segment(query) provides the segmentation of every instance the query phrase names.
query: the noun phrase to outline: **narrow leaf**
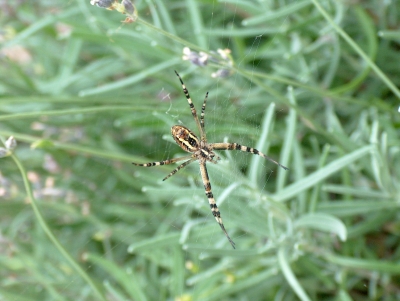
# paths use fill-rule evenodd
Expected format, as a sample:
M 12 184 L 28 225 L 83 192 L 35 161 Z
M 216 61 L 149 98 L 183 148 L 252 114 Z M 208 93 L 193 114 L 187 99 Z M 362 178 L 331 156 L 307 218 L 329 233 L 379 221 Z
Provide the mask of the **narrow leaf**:
M 346 227 L 343 222 L 339 219 L 331 215 L 323 213 L 313 213 L 304 215 L 294 222 L 295 227 L 306 227 L 316 229 L 322 231 L 335 233 L 343 241 L 345 241 L 347 237 L 347 231 Z

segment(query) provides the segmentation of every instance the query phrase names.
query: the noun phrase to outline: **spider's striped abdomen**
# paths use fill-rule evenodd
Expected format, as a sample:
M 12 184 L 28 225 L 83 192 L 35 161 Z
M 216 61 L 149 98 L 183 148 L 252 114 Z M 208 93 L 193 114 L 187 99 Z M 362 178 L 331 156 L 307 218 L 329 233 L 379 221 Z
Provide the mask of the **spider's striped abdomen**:
M 171 128 L 171 133 L 174 139 L 179 146 L 184 150 L 188 152 L 194 153 L 195 152 L 199 149 L 200 145 L 199 139 L 197 137 L 194 133 L 184 126 L 176 125 Z

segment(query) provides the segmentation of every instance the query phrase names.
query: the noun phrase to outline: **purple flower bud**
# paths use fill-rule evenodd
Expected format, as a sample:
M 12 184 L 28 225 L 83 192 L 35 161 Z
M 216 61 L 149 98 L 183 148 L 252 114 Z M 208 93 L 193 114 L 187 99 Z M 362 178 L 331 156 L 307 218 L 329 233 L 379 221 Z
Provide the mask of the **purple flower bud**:
M 91 5 L 95 5 L 102 8 L 110 8 L 116 0 L 92 0 L 90 1 Z

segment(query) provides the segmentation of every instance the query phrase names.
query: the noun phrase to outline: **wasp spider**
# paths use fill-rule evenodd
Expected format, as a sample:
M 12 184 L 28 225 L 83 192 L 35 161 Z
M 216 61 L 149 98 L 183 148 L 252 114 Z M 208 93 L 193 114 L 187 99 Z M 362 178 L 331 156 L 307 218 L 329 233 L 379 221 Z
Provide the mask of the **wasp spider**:
M 220 158 L 214 153 L 214 150 L 237 150 L 258 155 L 274 163 L 286 170 L 289 169 L 256 149 L 235 143 L 207 143 L 204 121 L 206 103 L 208 96 L 207 91 L 201 110 L 200 121 L 195 108 L 187 89 L 178 73 L 175 71 L 182 85 L 182 88 L 190 107 L 194 119 L 200 134 L 200 139 L 190 130 L 184 126 L 176 125 L 171 128 L 171 133 L 176 143 L 185 151 L 191 153 L 191 155 L 163 161 L 140 164 L 138 163 L 133 163 L 134 165 L 148 167 L 171 164 L 177 162 L 187 160 L 166 176 L 163 181 L 174 175 L 174 174 L 194 161 L 198 160 L 202 179 L 206 195 L 213 215 L 234 249 L 236 245 L 229 236 L 223 224 L 220 212 L 216 204 L 212 191 L 206 166 L 207 161 L 216 164 Z

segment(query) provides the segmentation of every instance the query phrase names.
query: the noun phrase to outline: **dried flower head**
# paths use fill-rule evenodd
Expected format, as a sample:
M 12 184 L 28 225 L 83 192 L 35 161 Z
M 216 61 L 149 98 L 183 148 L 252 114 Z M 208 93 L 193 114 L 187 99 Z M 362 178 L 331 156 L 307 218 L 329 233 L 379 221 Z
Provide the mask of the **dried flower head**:
M 231 55 L 231 49 L 217 49 L 217 51 L 211 51 L 211 56 L 206 53 L 193 51 L 188 47 L 183 47 L 183 54 L 182 59 L 190 61 L 191 63 L 200 67 L 206 66 L 209 61 L 221 65 L 226 66 L 219 69 L 215 72 L 213 72 L 211 76 L 214 78 L 218 77 L 220 78 L 224 78 L 229 76 L 233 73 L 230 67 L 233 66 L 233 59 Z
M 110 9 L 113 5 L 116 0 L 91 0 L 90 3 L 91 5 L 95 5 L 101 8 L 103 8 Z
M 0 147 L 0 158 L 7 157 L 5 156 L 9 155 L 10 151 L 4 148 Z
M 218 69 L 217 71 L 212 73 L 211 76 L 211 77 L 216 78 L 225 78 L 231 75 L 232 73 L 233 72 L 229 69 Z
M 188 47 L 184 47 L 183 50 L 183 54 L 182 59 L 184 60 L 188 60 L 192 63 L 198 66 L 202 67 L 207 65 L 208 60 L 208 56 L 207 54 L 203 52 L 198 52 L 200 53 L 190 50 L 190 48 Z
M 104 8 L 110 10 L 115 10 L 123 14 L 126 14 L 127 16 L 124 22 L 125 23 L 130 23 L 134 22 L 137 18 L 138 16 L 136 8 L 130 0 L 124 0 L 120 3 L 116 0 L 92 0 L 90 1 L 91 5 L 95 5 L 98 7 Z
M 14 137 L 12 136 L 10 136 L 5 143 L 5 147 L 9 150 L 12 150 L 16 148 L 17 144 L 17 143 Z

